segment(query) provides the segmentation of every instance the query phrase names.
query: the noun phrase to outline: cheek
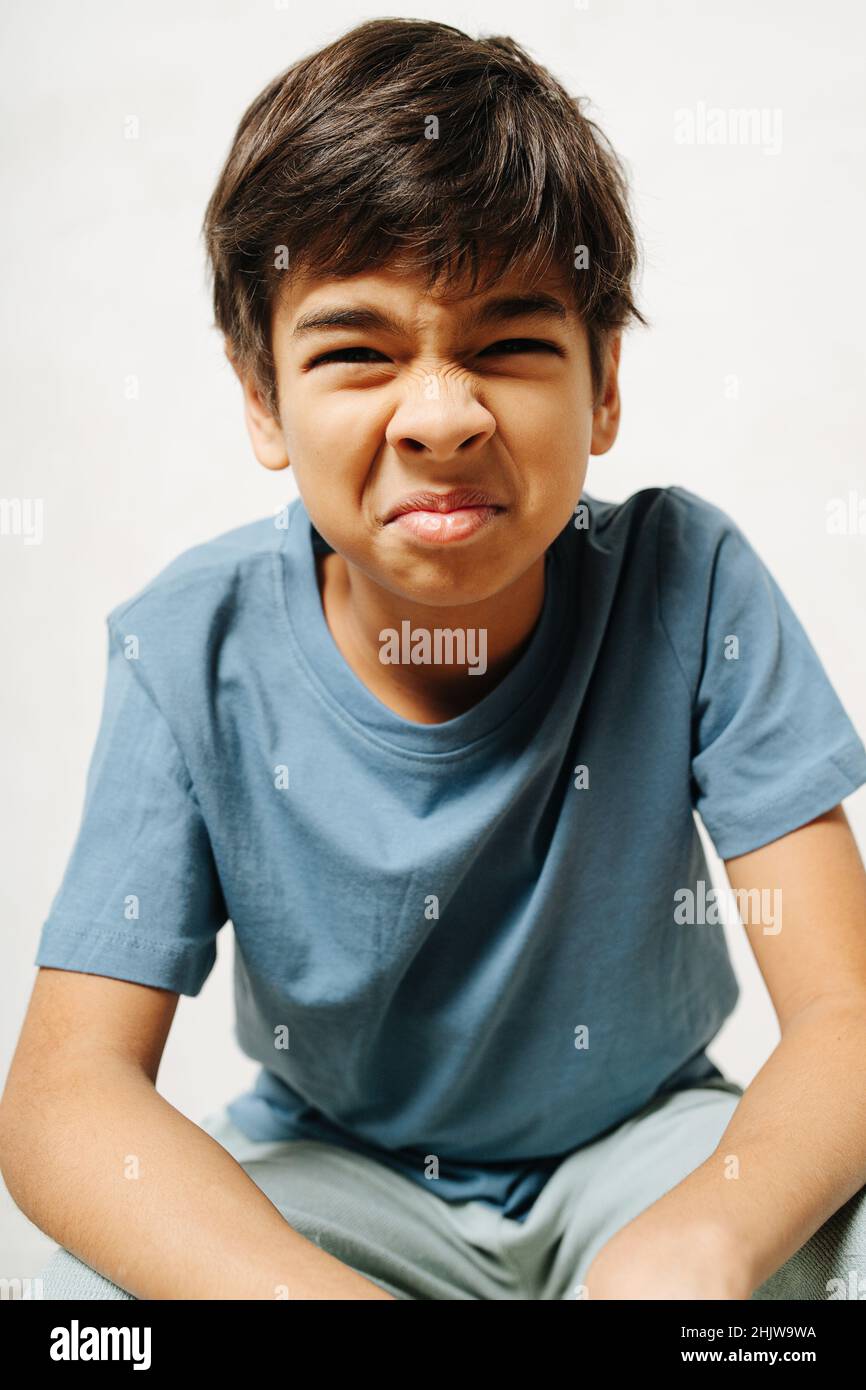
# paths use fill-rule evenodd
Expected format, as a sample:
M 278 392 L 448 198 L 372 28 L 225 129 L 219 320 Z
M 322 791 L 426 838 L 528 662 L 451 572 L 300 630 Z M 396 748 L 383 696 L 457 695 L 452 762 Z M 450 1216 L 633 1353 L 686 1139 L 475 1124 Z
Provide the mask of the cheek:
M 284 437 L 288 455 L 300 487 L 321 499 L 321 505 L 327 509 L 329 496 L 334 496 L 333 482 L 339 480 L 344 495 L 356 484 L 359 490 L 369 473 L 370 461 L 380 451 L 385 425 L 381 410 L 358 394 L 349 392 L 329 392 L 311 389 L 290 393 L 282 415 Z
M 519 396 L 503 397 L 492 408 L 497 415 L 497 425 L 502 440 L 515 460 L 532 491 L 545 496 L 569 484 L 577 469 L 584 467 L 588 458 L 592 432 L 591 403 L 579 380 L 565 385 L 558 383 L 555 389 L 537 389 L 520 392 Z
M 547 377 L 500 383 L 490 392 L 489 401 L 490 407 L 500 421 L 502 432 L 513 430 L 522 436 L 542 434 L 546 439 L 572 437 L 581 429 L 585 419 L 591 419 L 592 405 L 587 375 L 576 363 Z

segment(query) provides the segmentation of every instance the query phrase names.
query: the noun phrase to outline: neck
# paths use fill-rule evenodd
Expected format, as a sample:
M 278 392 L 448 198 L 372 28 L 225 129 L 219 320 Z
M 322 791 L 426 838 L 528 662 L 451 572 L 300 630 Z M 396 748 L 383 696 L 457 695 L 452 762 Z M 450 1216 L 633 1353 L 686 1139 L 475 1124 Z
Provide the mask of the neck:
M 475 604 L 435 608 L 403 599 L 382 588 L 335 552 L 317 558 L 317 573 L 325 617 L 337 647 L 356 675 L 382 702 L 402 716 L 423 723 L 437 723 L 457 716 L 479 701 L 505 677 L 527 647 L 543 607 L 545 576 L 544 555 L 507 589 Z M 383 641 L 380 633 L 394 634 Z

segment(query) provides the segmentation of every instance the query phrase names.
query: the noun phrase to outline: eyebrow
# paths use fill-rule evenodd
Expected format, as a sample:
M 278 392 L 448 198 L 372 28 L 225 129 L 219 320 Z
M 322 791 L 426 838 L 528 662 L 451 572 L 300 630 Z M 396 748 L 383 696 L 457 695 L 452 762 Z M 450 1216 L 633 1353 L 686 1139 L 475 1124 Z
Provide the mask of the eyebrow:
M 310 311 L 299 318 L 293 329 L 293 336 L 331 329 L 381 330 L 405 337 L 411 336 L 408 326 L 398 318 L 371 305 L 342 306 L 334 305 Z M 460 320 L 463 331 L 469 328 L 534 316 L 545 315 L 562 321 L 567 319 L 572 311 L 556 296 L 546 293 L 531 293 L 519 295 L 505 295 L 492 298 L 472 314 Z

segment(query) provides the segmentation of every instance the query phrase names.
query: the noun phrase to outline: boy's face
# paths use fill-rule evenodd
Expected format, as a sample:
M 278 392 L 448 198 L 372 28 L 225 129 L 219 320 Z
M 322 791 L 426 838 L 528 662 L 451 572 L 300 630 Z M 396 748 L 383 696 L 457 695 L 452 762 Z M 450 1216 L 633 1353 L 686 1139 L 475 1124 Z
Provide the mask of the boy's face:
M 301 497 L 313 524 L 334 550 L 381 588 L 412 602 L 443 607 L 479 602 L 506 589 L 529 570 L 568 522 L 583 488 L 589 454 L 606 452 L 616 437 L 619 414 L 617 380 L 619 337 L 610 346 L 603 400 L 594 411 L 587 337 L 562 281 L 555 274 L 529 284 L 514 271 L 482 295 L 442 302 L 427 292 L 423 280 L 391 269 L 340 279 L 307 276 L 290 281 L 274 313 L 272 338 L 281 424 L 267 414 L 256 391 L 245 384 L 246 419 L 257 459 L 267 468 L 293 467 Z M 465 498 L 446 495 L 466 489 Z

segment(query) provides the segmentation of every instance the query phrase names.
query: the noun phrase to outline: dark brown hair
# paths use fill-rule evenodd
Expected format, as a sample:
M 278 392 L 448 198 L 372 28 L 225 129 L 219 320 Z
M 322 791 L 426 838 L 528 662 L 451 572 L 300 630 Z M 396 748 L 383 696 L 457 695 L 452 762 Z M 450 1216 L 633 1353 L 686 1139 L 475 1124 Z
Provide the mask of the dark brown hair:
M 278 416 L 270 318 L 287 274 L 306 268 L 339 278 L 391 263 L 426 272 L 428 288 L 464 283 L 464 293 L 483 292 L 518 262 L 530 277 L 556 267 L 565 272 L 587 333 L 594 390 L 600 392 L 607 334 L 634 319 L 646 324 L 631 296 L 639 252 L 629 213 L 626 176 L 606 137 L 583 112 L 584 99 L 574 98 L 512 39 L 498 36 L 476 39 L 442 23 L 391 18 L 365 22 L 275 77 L 245 111 L 205 213 L 203 230 L 212 278 L 215 321 L 242 376 L 251 376 L 272 415 Z M 577 246 L 588 248 L 586 268 L 575 268 Z

